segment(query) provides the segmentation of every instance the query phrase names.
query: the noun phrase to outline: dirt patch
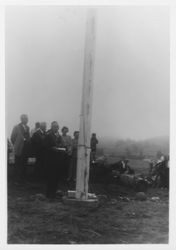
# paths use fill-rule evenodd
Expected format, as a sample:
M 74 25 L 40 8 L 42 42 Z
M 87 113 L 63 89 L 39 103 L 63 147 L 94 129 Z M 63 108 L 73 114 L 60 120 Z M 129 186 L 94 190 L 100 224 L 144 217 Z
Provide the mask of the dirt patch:
M 113 184 L 105 188 L 100 184 L 91 185 L 91 192 L 94 192 L 101 197 L 101 202 L 99 208 L 78 208 L 65 205 L 60 201 L 51 203 L 46 199 L 31 199 L 31 196 L 37 193 L 44 193 L 45 188 L 43 184 L 35 184 L 27 183 L 17 187 L 13 182 L 9 182 L 8 189 L 8 243 L 11 244 L 138 244 L 153 243 L 168 244 L 168 191 L 159 189 L 149 189 L 147 193 L 147 201 L 135 201 L 135 191 Z M 159 197 L 159 199 L 152 199 L 152 197 Z M 129 198 L 124 200 L 124 197 Z

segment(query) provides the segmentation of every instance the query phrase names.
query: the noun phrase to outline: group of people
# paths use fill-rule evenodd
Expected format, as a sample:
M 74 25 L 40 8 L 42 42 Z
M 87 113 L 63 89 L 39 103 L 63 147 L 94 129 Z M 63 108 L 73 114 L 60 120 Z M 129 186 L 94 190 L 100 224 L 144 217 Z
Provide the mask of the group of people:
M 41 179 L 45 179 L 46 183 L 46 196 L 49 198 L 55 198 L 56 193 L 57 189 L 57 185 L 59 181 L 75 181 L 76 177 L 77 154 L 79 131 L 75 131 L 72 138 L 68 135 L 69 129 L 65 125 L 61 130 L 61 135 L 59 132 L 59 125 L 57 121 L 53 121 L 51 124 L 51 128 L 47 130 L 46 122 L 36 123 L 35 129 L 31 130 L 28 125 L 28 116 L 24 114 L 20 116 L 21 122 L 13 128 L 11 136 L 11 141 L 13 145 L 14 149 L 15 159 L 15 174 L 17 182 L 23 182 L 26 178 L 26 167 L 28 159 L 31 155 L 36 158 L 34 176 L 37 180 Z M 99 143 L 94 132 L 91 139 L 91 148 L 90 161 L 94 163 L 96 156 L 96 145 Z

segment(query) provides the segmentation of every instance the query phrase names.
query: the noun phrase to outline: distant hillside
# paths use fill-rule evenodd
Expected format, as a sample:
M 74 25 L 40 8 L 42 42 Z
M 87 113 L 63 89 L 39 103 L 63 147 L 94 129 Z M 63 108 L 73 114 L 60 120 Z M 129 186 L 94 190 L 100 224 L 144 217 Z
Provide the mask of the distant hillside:
M 106 138 L 99 139 L 99 143 L 98 147 L 103 149 L 104 154 L 119 155 L 123 155 L 128 157 L 133 156 L 141 156 L 139 157 L 146 156 L 156 156 L 157 152 L 159 151 L 163 154 L 169 154 L 169 136 L 159 136 L 161 137 L 157 137 L 144 140 L 137 141 L 129 139 L 125 140 L 121 139 L 116 140 L 114 139 L 104 139 Z

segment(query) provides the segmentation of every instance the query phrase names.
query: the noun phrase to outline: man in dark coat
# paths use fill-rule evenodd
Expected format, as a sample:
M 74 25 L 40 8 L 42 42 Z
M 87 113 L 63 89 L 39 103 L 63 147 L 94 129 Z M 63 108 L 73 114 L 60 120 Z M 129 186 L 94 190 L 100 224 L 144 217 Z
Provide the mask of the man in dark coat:
M 11 136 L 11 141 L 14 147 L 15 159 L 15 172 L 16 180 L 21 182 L 22 181 L 23 182 L 26 177 L 26 167 L 29 151 L 29 147 L 30 135 L 29 128 L 27 125 L 28 121 L 28 117 L 26 114 L 22 114 L 20 118 L 21 119 L 21 123 L 20 123 L 14 127 Z
M 40 123 L 40 126 L 32 136 L 31 141 L 31 142 L 35 157 L 36 157 L 36 161 L 34 173 L 34 178 L 37 180 L 42 180 L 40 179 L 44 178 L 45 168 L 45 146 L 46 128 L 46 124 L 47 123 L 44 122 Z
M 47 184 L 46 196 L 51 199 L 56 197 L 57 186 L 58 182 L 61 178 L 62 168 L 62 157 L 63 153 L 61 149 L 62 145 L 62 139 L 58 132 L 59 128 L 59 124 L 55 121 L 51 123 L 51 128 L 47 133 L 45 140 L 46 156 L 46 186 Z

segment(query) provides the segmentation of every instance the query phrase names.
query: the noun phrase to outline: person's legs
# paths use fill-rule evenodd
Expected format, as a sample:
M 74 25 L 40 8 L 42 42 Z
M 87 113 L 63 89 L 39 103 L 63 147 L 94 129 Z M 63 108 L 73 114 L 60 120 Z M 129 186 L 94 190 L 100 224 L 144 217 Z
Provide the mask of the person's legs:
M 38 180 L 39 174 L 39 168 L 38 170 L 39 161 L 38 156 L 34 157 L 36 158 L 35 165 L 34 164 L 33 178 L 34 180 Z
M 43 177 L 44 179 L 44 163 L 43 156 L 39 155 L 38 156 L 37 154 L 36 159 L 34 174 L 34 178 L 37 180 L 42 180 Z
M 26 169 L 27 161 L 27 157 L 26 157 L 23 155 L 19 156 L 15 156 L 15 177 L 16 181 L 24 181 L 26 177 Z
M 46 171 L 46 163 L 44 155 L 41 155 L 40 160 L 39 171 L 41 180 L 44 180 L 46 175 L 45 173 Z
M 25 179 L 27 178 L 27 164 L 30 153 L 29 148 L 29 143 L 25 142 L 27 143 L 24 143 L 24 144 L 21 156 L 22 164 L 21 172 L 22 174 L 22 178 Z
M 69 162 L 68 176 L 67 180 L 70 181 L 77 179 L 76 178 L 76 172 L 77 162 L 77 158 L 76 157 L 72 157 Z
M 25 180 L 27 177 L 27 163 L 28 159 L 27 154 L 26 156 L 25 154 L 21 156 L 21 175 L 23 180 Z
M 21 157 L 16 155 L 15 154 L 15 159 L 14 170 L 15 180 L 17 181 L 21 181 L 21 167 L 22 163 L 21 162 Z
M 94 163 L 96 159 L 96 153 L 93 149 L 90 153 L 90 163 Z
M 67 155 L 66 155 L 65 159 L 64 172 L 64 178 L 66 181 L 69 175 L 69 170 L 71 162 L 71 157 Z
M 93 152 L 91 150 L 90 155 L 90 165 L 93 161 Z
M 58 155 L 53 155 L 53 157 L 48 159 L 47 161 L 46 182 L 47 186 L 46 195 L 48 198 L 54 198 L 56 197 L 56 193 L 58 184 L 58 182 L 62 177 L 61 162 L 62 164 L 61 157 Z
M 73 164 L 72 175 L 74 182 L 76 180 L 76 176 L 77 164 L 77 158 L 75 158 L 77 157 L 73 158 Z
M 92 154 L 93 162 L 95 162 L 96 158 L 96 151 L 93 151 Z
M 65 181 L 67 176 L 66 177 L 67 169 L 67 155 L 63 154 L 59 154 L 61 155 L 58 157 L 58 163 L 59 167 L 58 174 L 58 179 L 61 181 Z
M 55 171 L 52 170 L 54 169 L 51 169 L 47 176 L 46 185 L 47 186 L 46 189 L 46 194 L 47 198 L 54 198 L 56 197 L 57 185 L 57 177 Z
M 72 173 L 73 169 L 72 171 L 73 167 L 73 158 L 71 158 L 68 170 L 68 177 L 67 179 L 69 182 L 72 178 Z

